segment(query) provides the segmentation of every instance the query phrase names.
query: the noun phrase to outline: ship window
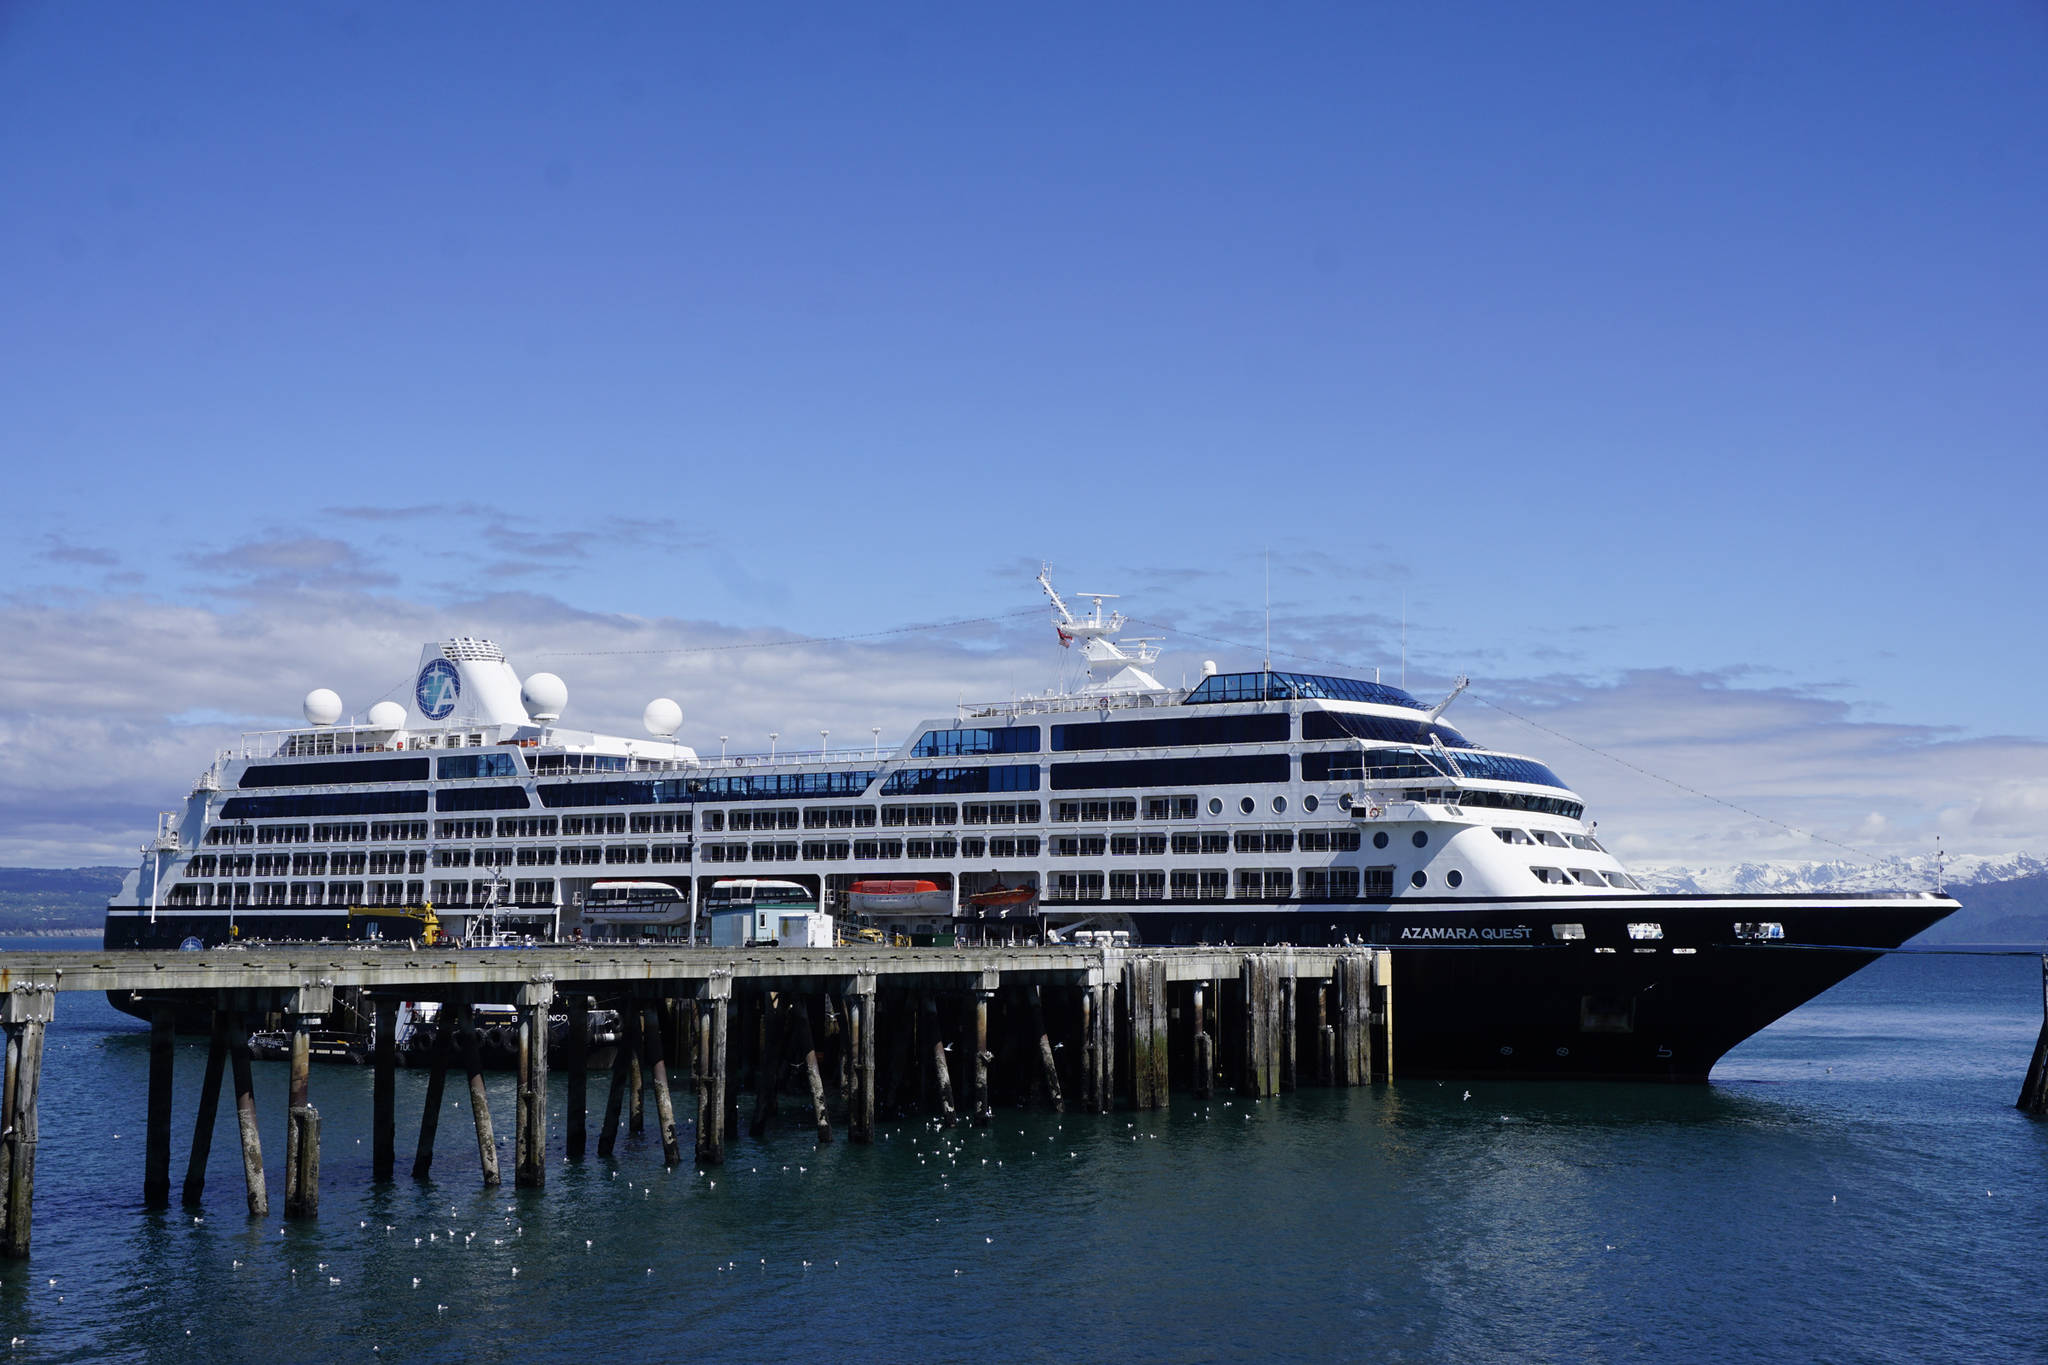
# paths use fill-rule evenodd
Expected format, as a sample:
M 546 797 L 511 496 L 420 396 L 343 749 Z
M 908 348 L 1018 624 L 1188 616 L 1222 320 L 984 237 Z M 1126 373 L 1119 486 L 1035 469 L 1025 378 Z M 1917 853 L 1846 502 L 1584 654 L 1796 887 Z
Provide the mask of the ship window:
M 1256 803 L 1253 797 L 1245 796 L 1239 802 L 1241 813 L 1248 815 L 1254 812 Z
M 1216 674 L 1208 677 L 1184 700 L 1186 705 L 1249 701 L 1300 699 L 1330 699 L 1409 707 L 1426 712 L 1428 708 L 1401 689 L 1379 683 L 1335 677 L 1266 671 L 1240 674 Z
M 1199 811 L 1198 798 L 1192 795 L 1165 797 L 1146 797 L 1145 802 L 1145 819 L 1150 821 L 1197 819 Z
M 1428 877 L 1425 871 L 1418 869 L 1411 874 L 1411 885 L 1416 888 L 1422 888 L 1427 885 Z
M 320 763 L 289 763 L 252 766 L 244 770 L 237 784 L 242 789 L 286 786 L 318 786 L 378 782 L 421 781 L 428 777 L 427 759 L 423 758 L 348 760 Z
M 1362 868 L 1361 896 L 1372 899 L 1386 899 L 1392 896 L 1394 888 L 1394 868 L 1389 866 Z
M 1340 809 L 1348 812 L 1352 809 L 1354 802 L 1353 798 L 1349 792 L 1340 794 L 1338 799 Z
M 919 738 L 912 752 L 913 757 L 924 758 L 982 754 L 1004 754 L 1037 753 L 1040 747 L 1040 734 L 1038 726 L 1015 726 L 1000 728 L 966 728 L 930 731 Z
M 1771 922 L 1739 922 L 1734 926 L 1737 939 L 1752 941 L 1782 940 L 1785 936 L 1783 923 Z
M 1534 833 L 1535 841 L 1544 846 L 1563 849 L 1569 847 L 1567 841 L 1554 831 L 1538 829 Z
M 1384 849 L 1388 847 L 1390 839 L 1386 831 L 1382 830 L 1374 832 L 1373 843 L 1375 848 Z
M 1192 717 L 1057 725 L 1053 726 L 1052 748 L 1056 751 L 1090 751 L 1116 749 L 1137 749 L 1287 741 L 1291 722 L 1285 714 Z
M 1453 870 L 1446 873 L 1446 884 L 1453 889 L 1460 887 L 1463 879 L 1461 871 Z
M 1605 888 L 1607 884 L 1596 870 L 1580 868 L 1571 869 L 1572 875 L 1579 883 L 1590 886 Z
M 1570 879 L 1561 868 L 1533 866 L 1530 869 L 1533 875 L 1542 883 L 1556 885 L 1561 884 L 1566 885 L 1570 884 Z
M 1360 881 L 1358 868 L 1342 867 L 1335 868 L 1320 867 L 1300 869 L 1301 896 L 1307 900 L 1347 900 L 1357 898 Z
M 1628 934 L 1631 940 L 1642 941 L 1660 940 L 1664 937 L 1661 923 L 1629 923 Z
M 1272 808 L 1275 813 L 1284 813 L 1288 805 L 1286 796 L 1276 796 L 1271 800 Z
M 1477 747 L 1451 726 L 1395 717 L 1319 710 L 1303 713 L 1303 740 L 1347 739 L 1397 743 L 1428 744 L 1432 738 L 1440 739 L 1447 747 L 1469 749 Z
M 1302 802 L 1304 811 L 1312 813 L 1319 808 L 1319 799 L 1315 794 L 1304 795 Z
M 513 777 L 521 775 L 517 754 L 508 752 L 442 757 L 437 760 L 437 776 L 443 780 Z
M 1428 833 L 1423 830 L 1415 830 L 1411 836 L 1411 842 L 1418 849 L 1426 846 L 1428 842 Z
M 1109 788 L 1163 788 L 1285 782 L 1290 778 L 1290 758 L 1284 753 L 1184 758 L 1165 758 L 1119 761 L 1080 761 L 1054 764 L 1050 770 L 1050 786 L 1055 790 L 1093 790 Z
M 1583 923 L 1561 923 L 1551 925 L 1552 935 L 1556 940 L 1564 942 L 1583 941 L 1587 935 Z
M 1533 842 L 1528 833 L 1524 830 L 1513 828 L 1495 828 L 1494 833 L 1503 842 L 1512 845 L 1516 844 L 1527 845 Z
M 1212 797 L 1208 803 L 1208 810 L 1211 815 L 1216 815 L 1221 813 L 1223 806 L 1221 799 Z
M 1610 886 L 1621 889 L 1641 889 L 1634 879 L 1627 874 L 1619 872 L 1603 872 L 1603 876 Z
M 1602 852 L 1606 851 L 1597 841 L 1588 835 L 1573 833 L 1566 836 L 1573 848 L 1590 851 Z

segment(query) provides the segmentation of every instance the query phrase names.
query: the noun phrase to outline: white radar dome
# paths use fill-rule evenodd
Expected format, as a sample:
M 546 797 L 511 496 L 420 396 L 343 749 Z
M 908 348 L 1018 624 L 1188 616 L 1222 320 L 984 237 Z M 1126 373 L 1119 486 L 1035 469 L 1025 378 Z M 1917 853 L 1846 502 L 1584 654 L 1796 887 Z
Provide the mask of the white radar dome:
M 343 711 L 343 703 L 337 693 L 330 689 L 320 688 L 307 693 L 302 705 L 303 716 L 310 725 L 321 727 L 332 726 L 340 719 Z
M 386 700 L 377 703 L 371 707 L 368 713 L 368 724 L 371 729 L 382 731 L 395 731 L 403 727 L 406 713 L 404 707 L 395 702 Z
M 676 701 L 666 698 L 657 698 L 648 704 L 643 714 L 643 723 L 650 734 L 662 738 L 672 737 L 681 727 L 683 716 L 682 709 Z
M 1202 673 L 1204 677 L 1208 677 L 1216 675 L 1218 671 L 1218 664 L 1213 660 L 1205 660 L 1202 665 Z
M 529 676 L 522 685 L 521 701 L 529 716 L 538 723 L 550 723 L 558 719 L 565 708 L 568 695 L 566 685 L 559 677 L 551 673 L 542 672 Z

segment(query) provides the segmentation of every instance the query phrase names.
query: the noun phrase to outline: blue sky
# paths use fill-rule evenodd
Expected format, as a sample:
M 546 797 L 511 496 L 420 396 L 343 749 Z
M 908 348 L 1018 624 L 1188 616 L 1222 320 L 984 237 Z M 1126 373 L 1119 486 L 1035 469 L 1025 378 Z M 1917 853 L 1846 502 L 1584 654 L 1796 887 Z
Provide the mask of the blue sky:
M 0 780 L 37 785 L 35 731 L 89 717 L 162 745 L 166 773 L 212 740 L 161 729 L 249 711 L 175 642 L 311 634 L 254 669 L 285 715 L 312 675 L 411 661 L 396 624 L 463 627 L 562 650 L 644 621 L 694 640 L 728 630 L 832 634 L 1031 608 L 1040 557 L 1072 585 L 1130 592 L 1134 615 L 1223 639 L 1254 639 L 1270 549 L 1277 648 L 1397 666 L 1404 603 L 1417 686 L 1466 670 L 1500 701 L 1656 695 L 1672 725 L 1698 718 L 1644 678 L 1685 680 L 1697 708 L 1770 698 L 1823 711 L 1770 725 L 1939 746 L 2013 736 L 2032 765 L 2047 731 L 2038 706 L 2048 296 L 2048 14 L 2035 5 L 1215 7 L 741 11 L 739 7 L 112 5 L 26 1 L 0 11 L 0 443 L 10 477 L 7 624 L 34 645 L 0 668 Z M 914 718 L 954 699 L 943 660 L 896 650 L 884 702 L 857 654 L 793 729 L 858 691 L 865 711 Z M 162 797 L 109 790 L 6 856 L 47 861 L 113 838 Z M 147 688 L 105 681 L 147 639 Z M 816 689 L 818 660 L 755 688 Z M 1024 650 L 1023 626 L 977 644 Z M 1902 775 L 1866 764 L 1871 793 Z M 1828 804 L 1823 783 L 1782 799 Z M 2025 820 L 1990 842 L 2035 840 Z

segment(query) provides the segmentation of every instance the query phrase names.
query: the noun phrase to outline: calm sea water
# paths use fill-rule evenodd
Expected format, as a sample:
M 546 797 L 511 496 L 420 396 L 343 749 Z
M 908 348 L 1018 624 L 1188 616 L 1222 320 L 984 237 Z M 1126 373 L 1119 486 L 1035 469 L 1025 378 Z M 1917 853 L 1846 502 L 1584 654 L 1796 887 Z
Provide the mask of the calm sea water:
M 325 1139 L 321 1217 L 311 1225 L 245 1216 L 231 1109 L 224 1106 L 202 1213 L 140 1211 L 147 1032 L 96 998 L 63 997 L 48 1043 L 33 1259 L 0 1267 L 0 1336 L 17 1360 L 339 1361 L 573 1358 L 923 1360 L 1998 1360 L 2040 1358 L 2048 1321 L 2048 1127 L 2011 1109 L 2040 1020 L 2039 965 L 2030 958 L 1893 957 L 1860 974 L 1727 1057 L 1707 1088 L 1409 1083 L 1264 1101 L 1175 1099 L 1170 1113 L 1097 1117 L 1005 1113 L 987 1130 L 892 1125 L 872 1148 L 820 1147 L 794 1126 L 761 1143 L 741 1140 L 723 1170 L 662 1172 L 658 1140 L 622 1138 L 616 1161 L 554 1164 L 544 1193 L 481 1190 L 466 1108 L 444 1115 L 434 1181 L 370 1184 L 368 1070 L 315 1069 Z M 282 1205 L 283 1065 L 257 1064 L 273 1208 Z M 203 1044 L 181 1044 L 174 1181 L 181 1177 Z M 399 1073 L 400 1172 L 408 1166 L 425 1076 Z M 499 1077 L 492 1098 L 509 1137 L 512 1082 Z

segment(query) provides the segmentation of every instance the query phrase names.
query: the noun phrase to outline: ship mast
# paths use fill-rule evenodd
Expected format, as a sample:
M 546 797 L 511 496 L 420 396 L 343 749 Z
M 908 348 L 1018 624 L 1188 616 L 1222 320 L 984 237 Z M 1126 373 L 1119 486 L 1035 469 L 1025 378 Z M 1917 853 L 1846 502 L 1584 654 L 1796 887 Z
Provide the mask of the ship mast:
M 1089 678 L 1083 692 L 1162 691 L 1166 689 L 1142 667 L 1156 662 L 1160 650 L 1153 639 L 1136 638 L 1119 640 L 1112 638 L 1127 625 L 1122 612 L 1113 610 L 1105 618 L 1103 604 L 1117 595 L 1105 593 L 1083 593 L 1094 605 L 1090 617 L 1076 617 L 1049 580 L 1049 565 L 1042 565 L 1036 579 L 1052 604 L 1052 622 L 1063 646 L 1070 647 L 1079 639 Z

